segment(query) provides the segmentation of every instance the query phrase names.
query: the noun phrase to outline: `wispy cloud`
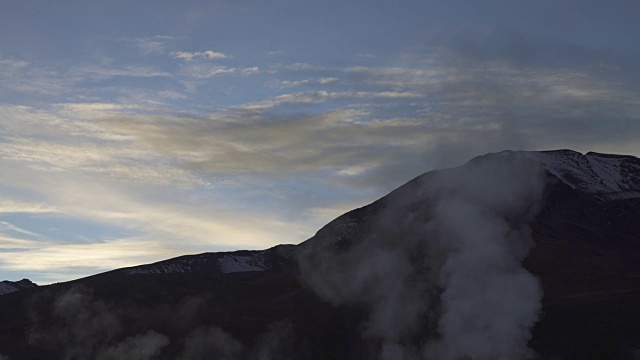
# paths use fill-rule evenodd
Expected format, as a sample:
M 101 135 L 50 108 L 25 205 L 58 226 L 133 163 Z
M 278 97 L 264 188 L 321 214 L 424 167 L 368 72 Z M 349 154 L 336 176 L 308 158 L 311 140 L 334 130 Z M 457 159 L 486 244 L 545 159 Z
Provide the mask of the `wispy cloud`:
M 265 100 L 259 102 L 246 104 L 239 107 L 239 109 L 250 110 L 258 110 L 262 111 L 289 104 L 304 104 L 322 102 L 330 100 L 359 99 L 412 99 L 420 98 L 422 95 L 418 93 L 403 91 L 383 91 L 377 92 L 361 91 L 330 92 L 322 90 L 321 91 L 298 93 L 290 93 L 279 95 L 271 99 Z
M 114 66 L 107 63 L 103 64 L 76 64 L 70 67 L 60 64 L 32 64 L 22 60 L 11 60 L 4 64 L 0 63 L 0 89 L 14 93 L 24 93 L 45 95 L 56 97 L 64 95 L 81 96 L 87 96 L 86 91 L 95 92 L 100 90 L 91 86 L 83 93 L 78 90 L 79 85 L 95 84 L 100 81 L 116 79 L 137 78 L 170 78 L 174 75 L 166 71 L 163 71 L 148 65 L 133 65 Z M 6 70 L 2 71 L 4 66 Z
M 128 38 L 119 38 L 118 40 L 123 42 L 138 49 L 142 54 L 157 54 L 165 52 L 169 43 L 174 42 L 178 40 L 184 39 L 184 37 L 177 36 L 161 35 L 157 35 L 155 36 L 146 37 Z
M 101 80 L 117 77 L 139 77 L 143 78 L 148 77 L 171 77 L 172 75 L 165 71 L 160 71 L 149 66 L 139 65 L 129 65 L 121 67 L 101 66 L 87 65 L 89 66 L 82 66 L 74 68 L 70 71 L 71 75 L 80 78 L 80 79 Z
M 5 71 L 19 69 L 25 67 L 30 64 L 28 62 L 23 60 L 19 60 L 3 59 L 0 56 L 0 70 L 4 70 Z
M 67 281 L 71 278 L 77 278 L 121 267 L 131 266 L 149 261 L 154 259 L 159 260 L 176 254 L 176 249 L 166 244 L 149 239 L 139 238 L 129 238 L 99 243 L 83 244 L 65 244 L 37 241 L 13 241 L 23 248 L 19 253 L 12 251 L 0 251 L 0 262 L 4 271 L 9 271 L 19 273 L 42 273 L 39 277 L 40 284 L 58 281 Z M 6 239 L 0 238 L 0 244 L 7 243 Z M 71 263 L 68 259 L 74 259 Z
M 238 69 L 224 66 L 213 66 L 201 64 L 199 65 L 190 66 L 183 69 L 183 73 L 191 77 L 199 79 L 206 79 L 217 76 L 224 75 L 228 75 L 236 73 Z
M 260 73 L 260 68 L 256 66 L 251 66 L 253 67 L 248 67 L 242 68 L 239 70 L 241 74 L 246 76 Z
M 274 243 L 291 242 L 306 235 L 310 230 L 301 225 L 290 224 L 273 217 L 255 216 L 251 227 L 246 226 L 246 216 L 214 204 L 184 202 L 184 194 L 167 194 L 167 189 L 146 183 L 142 184 L 135 190 L 104 178 L 84 176 L 68 172 L 54 173 L 47 177 L 39 176 L 37 170 L 27 170 L 33 180 L 26 183 L 22 174 L 16 177 L 0 176 L 0 182 L 4 187 L 11 186 L 25 190 L 47 200 L 39 201 L 8 199 L 0 201 L 2 208 L 0 215 L 12 215 L 0 223 L 0 267 L 5 271 L 19 271 L 32 273 L 47 271 L 38 281 L 55 281 L 58 274 L 66 274 L 66 281 L 71 276 L 79 277 L 119 267 L 151 262 L 187 253 L 231 249 L 240 246 L 244 248 L 264 248 Z M 98 237 L 92 232 L 84 233 L 80 230 L 63 241 L 50 239 L 29 228 L 15 226 L 11 221 L 20 215 L 23 223 L 32 226 L 47 218 L 47 222 L 74 220 L 120 229 L 134 235 L 109 239 Z M 86 239 L 79 243 L 73 239 L 81 235 Z M 25 221 L 24 216 L 35 216 L 34 221 Z
M 4 221 L 0 221 L 0 234 L 9 232 L 24 236 L 27 236 L 31 238 L 38 238 L 42 237 L 39 234 L 23 229 L 8 222 Z
M 173 52 L 172 55 L 174 58 L 183 60 L 190 61 L 197 58 L 210 60 L 217 59 L 225 59 L 229 57 L 229 56 L 221 52 L 212 51 L 211 49 L 206 51 L 198 52 L 193 52 L 181 51 Z
M 182 74 L 190 78 L 199 79 L 208 79 L 213 77 L 225 75 L 247 76 L 260 73 L 259 67 L 250 67 L 240 68 L 214 65 L 203 63 L 199 63 L 197 64 L 189 64 L 181 68 L 181 74 Z
M 12 199 L 4 198 L 0 198 L 0 214 L 12 214 L 19 213 L 36 214 L 59 213 L 63 212 L 62 209 L 57 208 L 48 204 L 41 202 L 35 202 L 21 201 Z

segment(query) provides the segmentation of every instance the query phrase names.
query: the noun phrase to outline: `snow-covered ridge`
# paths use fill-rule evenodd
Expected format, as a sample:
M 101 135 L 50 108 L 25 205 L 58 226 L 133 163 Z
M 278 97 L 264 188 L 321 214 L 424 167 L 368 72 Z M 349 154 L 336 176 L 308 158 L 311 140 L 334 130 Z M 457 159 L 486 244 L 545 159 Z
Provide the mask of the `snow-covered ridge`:
M 220 268 L 223 273 L 233 273 L 237 272 L 258 271 L 264 271 L 268 269 L 264 261 L 264 257 L 256 255 L 250 256 L 226 255 L 218 259 L 218 264 Z
M 127 274 L 131 275 L 136 274 L 155 274 L 178 273 L 185 273 L 192 272 L 191 267 L 188 263 L 178 262 L 179 263 L 156 264 L 143 265 L 129 269 L 127 270 Z
M 10 285 L 4 282 L 0 282 L 0 295 L 2 295 L 17 291 L 19 289 L 12 285 Z
M 529 154 L 540 161 L 548 172 L 572 187 L 590 193 L 600 195 L 609 200 L 627 198 L 640 198 L 640 159 L 632 156 L 610 155 L 590 152 L 585 154 L 569 150 L 559 150 L 557 151 L 529 152 Z
M 144 274 L 194 273 L 194 272 L 217 273 L 230 273 L 256 271 L 264 271 L 270 269 L 271 265 L 265 260 L 265 252 L 240 251 L 231 253 L 208 253 L 190 256 L 186 256 L 161 262 L 133 267 L 125 270 L 127 275 Z
M 4 295 L 10 293 L 15 292 L 20 290 L 37 286 L 36 284 L 27 279 L 24 279 L 16 282 L 8 281 L 0 281 L 0 295 Z

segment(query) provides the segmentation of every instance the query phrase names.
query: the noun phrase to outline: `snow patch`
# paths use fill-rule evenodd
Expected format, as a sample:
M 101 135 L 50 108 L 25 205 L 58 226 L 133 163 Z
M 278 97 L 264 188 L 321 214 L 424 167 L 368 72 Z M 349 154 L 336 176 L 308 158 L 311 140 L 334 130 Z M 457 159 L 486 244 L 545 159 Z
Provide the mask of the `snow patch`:
M 245 252 L 241 255 L 232 253 L 208 253 L 186 258 L 170 260 L 159 263 L 138 266 L 130 268 L 126 270 L 126 275 L 151 274 L 190 273 L 217 273 L 219 271 L 223 273 L 229 273 L 253 271 L 263 271 L 269 269 L 270 265 L 265 262 L 265 258 L 262 252 L 252 254 Z
M 640 180 L 632 175 L 640 172 L 640 166 L 634 157 L 613 156 L 594 153 L 583 154 L 568 150 L 540 152 L 528 153 L 541 162 L 547 171 L 573 188 L 594 194 L 600 195 L 608 200 L 636 198 L 640 197 Z
M 0 282 L 0 295 L 4 295 L 10 293 L 15 292 L 19 290 L 17 287 L 10 285 L 4 282 Z
M 586 156 L 588 162 L 592 170 L 600 178 L 600 184 L 603 188 L 611 191 L 612 192 L 619 192 L 624 190 L 621 185 L 622 179 L 623 181 L 620 171 L 622 159 L 601 158 L 596 156 Z
M 191 268 L 187 265 L 182 264 L 178 263 L 168 263 L 170 264 L 165 264 L 147 265 L 134 268 L 127 270 L 127 275 L 142 274 L 157 274 L 180 273 L 185 273 L 190 272 Z
M 19 281 L 10 281 L 6 280 L 4 281 L 0 281 L 0 295 L 4 295 L 10 293 L 38 286 L 34 283 L 27 279 L 23 279 Z
M 254 271 L 264 271 L 268 268 L 265 266 L 263 257 L 255 255 L 253 256 L 225 255 L 218 259 L 218 264 L 222 272 L 226 274 L 227 273 L 245 272 Z

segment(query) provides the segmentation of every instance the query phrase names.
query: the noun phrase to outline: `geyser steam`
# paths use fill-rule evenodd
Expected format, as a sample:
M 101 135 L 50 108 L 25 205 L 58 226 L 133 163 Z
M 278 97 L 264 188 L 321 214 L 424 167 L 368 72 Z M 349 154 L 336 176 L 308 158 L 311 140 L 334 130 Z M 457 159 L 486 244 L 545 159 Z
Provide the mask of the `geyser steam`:
M 364 304 L 369 311 L 369 320 L 364 336 L 381 342 L 378 358 L 386 360 L 438 359 L 443 360 L 468 359 L 528 359 L 533 355 L 527 346 L 531 328 L 537 320 L 542 292 L 536 278 L 520 265 L 532 246 L 529 223 L 536 214 L 545 184 L 544 172 L 540 164 L 525 153 L 504 152 L 474 159 L 462 167 L 430 173 L 415 180 L 391 194 L 378 205 L 372 220 L 346 241 L 336 240 L 329 231 L 319 232 L 318 237 L 301 256 L 300 267 L 304 279 L 319 295 L 336 304 Z

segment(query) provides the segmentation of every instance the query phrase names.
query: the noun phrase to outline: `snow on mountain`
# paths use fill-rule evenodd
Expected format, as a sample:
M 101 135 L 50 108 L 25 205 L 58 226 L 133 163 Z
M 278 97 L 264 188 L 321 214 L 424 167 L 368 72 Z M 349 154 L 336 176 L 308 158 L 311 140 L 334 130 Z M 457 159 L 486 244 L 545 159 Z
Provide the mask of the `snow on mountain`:
M 131 275 L 138 274 L 156 274 L 179 273 L 187 273 L 191 272 L 191 268 L 188 263 L 179 262 L 181 263 L 154 264 L 138 266 L 127 270 L 127 274 Z
M 27 279 L 24 279 L 16 282 L 8 281 L 0 281 L 0 295 L 4 295 L 10 293 L 15 292 L 20 290 L 37 286 L 36 284 Z
M 573 188 L 589 193 L 598 195 L 609 200 L 624 198 L 636 198 L 640 196 L 640 159 L 632 156 L 602 154 L 591 152 L 584 154 L 570 150 L 560 150 L 556 151 L 530 152 L 529 154 L 540 161 L 547 171 Z
M 239 251 L 230 253 L 208 253 L 181 257 L 152 264 L 138 266 L 126 269 L 127 275 L 146 274 L 190 273 L 199 272 L 209 272 L 234 273 L 239 272 L 262 271 L 270 269 L 271 265 L 265 260 L 264 251 Z
M 0 285 L 0 295 L 2 295 L 13 292 L 18 291 L 18 288 L 15 287 L 4 282 L 1 282 Z
M 267 269 L 264 263 L 264 258 L 257 256 L 242 256 L 226 255 L 219 259 L 218 260 L 218 264 L 222 272 L 225 273 L 243 272 L 252 271 L 263 271 Z

